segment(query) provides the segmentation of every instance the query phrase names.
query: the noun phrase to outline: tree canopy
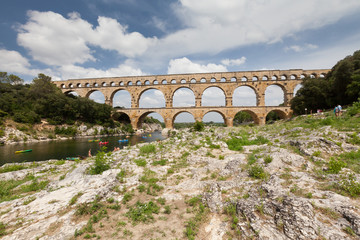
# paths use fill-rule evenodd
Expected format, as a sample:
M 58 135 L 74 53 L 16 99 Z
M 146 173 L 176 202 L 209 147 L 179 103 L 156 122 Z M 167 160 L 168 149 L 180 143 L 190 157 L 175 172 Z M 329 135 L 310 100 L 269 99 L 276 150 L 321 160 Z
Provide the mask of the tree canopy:
M 295 114 L 303 114 L 306 110 L 315 112 L 318 109 L 329 109 L 339 104 L 346 105 L 353 103 L 360 97 L 360 49 L 352 55 L 340 60 L 323 79 L 317 79 L 305 78 L 302 83 L 303 87 L 299 89 L 295 97 L 291 101 L 291 107 Z
M 114 124 L 111 118 L 112 111 L 112 107 L 104 104 L 100 104 L 86 98 L 78 97 L 63 94 L 60 89 L 55 86 L 51 81 L 51 77 L 41 74 L 33 80 L 31 84 L 20 84 L 8 80 L 9 78 L 6 73 L 1 73 L 0 80 L 0 112 L 2 116 L 8 116 L 17 122 L 32 123 L 38 123 L 43 118 L 47 119 L 50 123 L 57 124 L 67 123 L 71 124 L 77 121 L 92 123 L 112 125 Z M 17 79 L 14 76 L 9 79 Z

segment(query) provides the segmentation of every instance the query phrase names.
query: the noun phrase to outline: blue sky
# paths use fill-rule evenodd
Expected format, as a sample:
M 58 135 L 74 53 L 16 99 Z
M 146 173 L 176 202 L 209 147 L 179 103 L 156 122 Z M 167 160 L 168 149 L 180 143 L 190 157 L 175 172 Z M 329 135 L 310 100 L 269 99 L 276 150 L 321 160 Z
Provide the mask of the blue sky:
M 55 80 L 75 78 L 202 72 L 239 71 L 270 69 L 286 69 L 301 68 L 305 69 L 330 68 L 338 61 L 360 49 L 360 0 L 307 0 L 297 1 L 275 0 L 115 0 L 2 0 L 0 11 L 0 70 L 22 77 L 26 82 L 30 82 L 38 73 L 45 73 Z

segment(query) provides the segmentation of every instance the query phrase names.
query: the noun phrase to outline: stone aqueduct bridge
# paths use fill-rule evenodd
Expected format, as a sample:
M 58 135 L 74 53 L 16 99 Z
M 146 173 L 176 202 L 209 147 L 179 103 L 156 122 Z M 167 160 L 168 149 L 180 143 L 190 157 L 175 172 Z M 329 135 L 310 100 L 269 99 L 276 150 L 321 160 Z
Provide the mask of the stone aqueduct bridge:
M 115 93 L 121 90 L 125 90 L 129 92 L 131 96 L 131 108 L 120 109 L 116 111 L 129 115 L 133 129 L 139 129 L 143 120 L 148 114 L 155 112 L 161 115 L 165 122 L 166 128 L 173 128 L 174 121 L 177 115 L 184 112 L 191 113 L 196 121 L 202 121 L 203 116 L 209 112 L 217 112 L 223 117 L 224 121 L 227 126 L 232 126 L 235 115 L 240 111 L 244 111 L 250 114 L 253 118 L 255 123 L 260 125 L 265 124 L 267 114 L 271 111 L 277 112 L 281 118 L 289 118 L 292 113 L 289 102 L 293 97 L 295 87 L 302 82 L 302 79 L 306 77 L 315 78 L 322 78 L 331 70 L 327 69 L 307 70 L 297 69 L 293 70 L 274 70 L 235 72 L 208 73 L 188 74 L 160 75 L 121 77 L 78 79 L 73 79 L 62 81 L 53 81 L 53 83 L 65 93 L 75 92 L 83 97 L 89 97 L 92 92 L 97 91 L 101 91 L 105 97 L 105 103 L 112 106 L 113 100 Z M 149 89 L 156 89 L 161 91 L 164 95 L 166 104 L 165 108 L 139 108 L 139 101 L 142 94 Z M 242 86 L 247 86 L 254 90 L 256 97 L 256 106 L 249 107 L 245 106 L 233 106 L 233 96 L 235 89 Z M 218 87 L 224 92 L 225 98 L 225 106 L 207 107 L 201 105 L 203 92 L 209 87 Z M 173 107 L 173 98 L 175 91 L 181 88 L 188 88 L 194 93 L 195 99 L 195 106 L 191 107 Z M 265 106 L 265 94 L 266 88 L 271 85 L 277 85 L 284 91 L 284 106 Z

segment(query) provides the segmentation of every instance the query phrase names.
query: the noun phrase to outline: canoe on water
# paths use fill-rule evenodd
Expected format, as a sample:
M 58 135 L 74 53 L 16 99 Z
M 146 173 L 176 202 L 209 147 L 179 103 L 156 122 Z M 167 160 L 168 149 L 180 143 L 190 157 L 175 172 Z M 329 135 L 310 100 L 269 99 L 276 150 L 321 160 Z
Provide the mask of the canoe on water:
M 66 157 L 66 160 L 78 160 L 81 158 L 79 157 Z
M 93 140 L 88 140 L 88 142 L 99 142 L 101 140 L 99 139 L 91 139 Z
M 21 150 L 15 151 L 15 153 L 19 153 L 32 152 L 32 149 L 28 149 L 26 150 Z

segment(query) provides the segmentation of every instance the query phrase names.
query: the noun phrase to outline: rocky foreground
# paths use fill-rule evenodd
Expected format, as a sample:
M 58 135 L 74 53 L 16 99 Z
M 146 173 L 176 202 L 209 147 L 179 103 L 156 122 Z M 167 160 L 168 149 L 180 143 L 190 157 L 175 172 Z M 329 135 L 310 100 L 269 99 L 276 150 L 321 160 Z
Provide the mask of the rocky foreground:
M 141 144 L 107 154 L 100 152 L 97 156 L 79 161 L 52 160 L 40 163 L 26 163 L 17 168 L 12 164 L 1 167 L 0 236 L 5 239 L 174 239 L 356 239 L 360 237 L 360 190 L 359 175 L 360 169 L 359 134 L 356 128 L 335 129 L 325 122 L 319 125 L 315 120 L 310 123 L 299 124 L 284 123 L 258 127 L 222 128 L 207 128 L 202 132 L 192 132 L 188 129 L 168 132 L 172 136 L 163 141 L 149 144 Z M 100 174 L 89 174 L 97 167 L 105 169 L 107 163 L 111 167 Z

